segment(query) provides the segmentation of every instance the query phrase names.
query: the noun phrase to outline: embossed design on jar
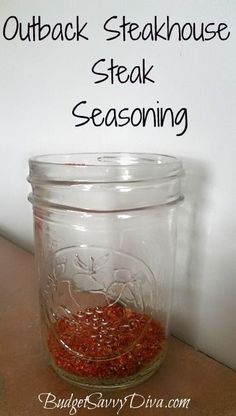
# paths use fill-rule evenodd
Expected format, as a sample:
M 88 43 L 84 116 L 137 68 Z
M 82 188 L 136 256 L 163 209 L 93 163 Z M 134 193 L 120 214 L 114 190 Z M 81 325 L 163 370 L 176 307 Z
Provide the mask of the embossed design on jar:
M 147 321 L 142 328 L 142 332 L 137 335 L 137 325 L 141 325 L 136 320 L 136 312 L 147 314 L 151 317 L 151 313 L 154 308 L 153 301 L 153 294 L 154 276 L 146 264 L 137 258 L 115 250 L 99 247 L 77 247 L 73 246 L 55 252 L 53 258 L 52 269 L 48 275 L 48 280 L 43 295 L 43 301 L 48 325 L 53 328 L 54 335 L 62 345 L 66 349 L 81 357 L 93 359 L 110 359 L 130 350 L 143 334 Z M 82 343 L 76 349 L 74 343 L 65 336 L 59 337 L 57 331 L 57 323 L 63 318 L 73 331 L 76 337 L 87 338 L 87 343 L 96 343 L 95 351 Z M 122 338 L 128 331 L 130 335 L 130 343 L 122 346 Z M 116 325 L 114 325 L 114 310 L 117 314 Z

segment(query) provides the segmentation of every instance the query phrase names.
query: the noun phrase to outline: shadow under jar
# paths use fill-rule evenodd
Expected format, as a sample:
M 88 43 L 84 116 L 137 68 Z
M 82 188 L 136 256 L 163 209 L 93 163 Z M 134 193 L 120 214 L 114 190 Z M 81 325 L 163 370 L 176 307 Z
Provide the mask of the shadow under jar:
M 60 376 L 82 387 L 112 389 L 122 388 L 138 384 L 149 377 L 157 370 L 165 355 L 167 346 L 176 240 L 176 204 L 181 198 L 181 187 L 182 163 L 172 156 L 154 154 L 107 153 L 99 154 L 84 154 L 44 155 L 31 158 L 29 162 L 30 169 L 29 180 L 33 188 L 29 198 L 33 204 L 35 231 L 35 253 L 40 282 L 40 296 L 42 331 L 44 344 L 50 363 Z

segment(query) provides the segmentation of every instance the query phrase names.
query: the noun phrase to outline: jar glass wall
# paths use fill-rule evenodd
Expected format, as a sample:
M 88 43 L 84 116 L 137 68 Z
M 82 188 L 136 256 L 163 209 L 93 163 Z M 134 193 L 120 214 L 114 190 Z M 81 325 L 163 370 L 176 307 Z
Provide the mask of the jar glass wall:
M 152 154 L 105 153 L 95 154 L 44 155 L 29 160 L 32 191 L 28 199 L 33 203 L 35 230 L 35 253 L 40 282 L 40 296 L 42 331 L 45 349 L 52 367 L 64 378 L 81 386 L 92 388 L 121 388 L 140 383 L 156 371 L 165 356 L 168 339 L 176 240 L 176 204 L 181 197 L 181 186 L 182 164 L 174 157 Z

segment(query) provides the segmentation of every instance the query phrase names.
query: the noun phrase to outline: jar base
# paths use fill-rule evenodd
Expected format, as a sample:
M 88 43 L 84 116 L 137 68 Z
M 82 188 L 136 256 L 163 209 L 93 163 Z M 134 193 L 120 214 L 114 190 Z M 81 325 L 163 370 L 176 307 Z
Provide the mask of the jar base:
M 144 368 L 134 375 L 121 378 L 109 379 L 94 378 L 80 377 L 71 373 L 67 372 L 61 368 L 56 365 L 51 359 L 50 364 L 55 372 L 63 379 L 73 385 L 83 389 L 92 390 L 102 390 L 109 391 L 120 390 L 132 387 L 138 385 L 142 383 L 148 379 L 158 370 L 164 359 L 166 355 L 167 349 L 167 342 L 164 348 L 157 358 L 150 364 Z

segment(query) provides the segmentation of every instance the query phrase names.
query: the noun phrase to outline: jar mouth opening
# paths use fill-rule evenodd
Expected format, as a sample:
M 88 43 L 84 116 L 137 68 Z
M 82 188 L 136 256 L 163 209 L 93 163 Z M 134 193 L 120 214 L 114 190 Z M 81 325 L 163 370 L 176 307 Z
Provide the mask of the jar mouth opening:
M 33 163 L 49 165 L 56 165 L 75 166 L 79 167 L 84 166 L 90 166 L 95 167 L 108 166 L 110 167 L 119 165 L 124 166 L 149 164 L 158 165 L 169 164 L 177 162 L 177 159 L 173 156 L 163 154 L 149 153 L 133 153 L 115 152 L 110 153 L 84 153 L 52 154 L 48 154 L 38 155 L 30 158 L 29 161 Z
M 134 182 L 156 179 L 161 179 L 183 175 L 183 170 L 182 163 L 176 157 L 162 154 L 151 153 L 102 152 L 104 153 L 82 153 L 52 154 L 38 155 L 29 159 L 30 172 L 29 181 L 33 182 L 38 179 L 49 181 L 94 182 Z

